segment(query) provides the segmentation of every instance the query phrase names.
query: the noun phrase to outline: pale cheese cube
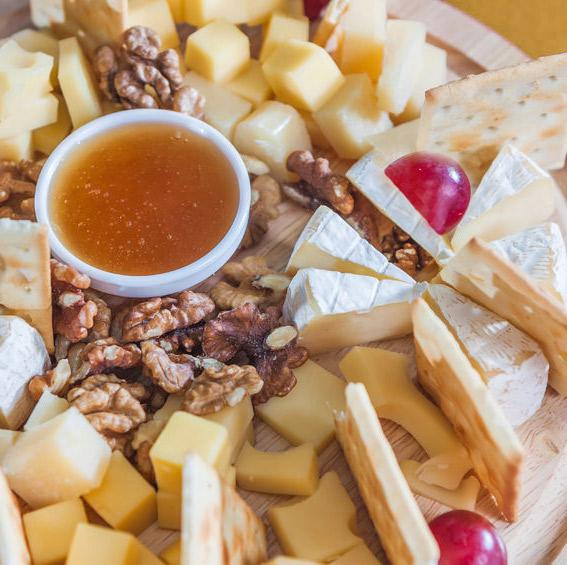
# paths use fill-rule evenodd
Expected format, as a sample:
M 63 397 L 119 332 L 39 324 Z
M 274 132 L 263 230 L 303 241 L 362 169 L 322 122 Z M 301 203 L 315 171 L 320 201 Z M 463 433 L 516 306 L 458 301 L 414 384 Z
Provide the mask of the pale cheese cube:
M 264 102 L 272 97 L 272 90 L 264 75 L 261 63 L 256 60 L 251 60 L 250 65 L 246 69 L 230 82 L 226 85 L 232 92 L 250 102 L 255 108 Z
M 51 124 L 38 129 L 34 130 L 32 136 L 34 149 L 46 155 L 51 154 L 56 147 L 63 141 L 71 131 L 73 127 L 67 106 L 63 97 L 59 94 L 55 94 L 59 102 L 58 109 L 57 121 Z
M 1 139 L 0 140 L 0 159 L 5 160 L 19 161 L 23 159 L 31 159 L 33 155 L 32 131 L 27 131 L 18 135 Z
M 11 38 L 21 47 L 29 52 L 41 52 L 53 57 L 53 65 L 51 73 L 51 82 L 53 87 L 58 87 L 58 72 L 59 46 L 56 38 L 43 31 L 39 31 L 28 28 L 15 33 Z
M 72 408 L 45 423 L 25 432 L 19 440 L 6 452 L 2 466 L 11 488 L 33 508 L 38 508 L 80 496 L 97 487 L 104 477 L 110 458 L 111 451 L 107 443 L 76 408 Z
M 357 159 L 373 148 L 368 137 L 392 128 L 392 123 L 387 113 L 379 110 L 374 88 L 370 80 L 366 74 L 346 75 L 344 84 L 331 100 L 313 115 L 323 134 L 333 147 L 339 156 L 346 159 Z
M 270 168 L 271 174 L 280 182 L 292 182 L 297 180 L 297 176 L 289 172 L 286 165 L 288 156 L 295 150 L 312 150 L 310 138 L 304 122 L 299 113 L 291 106 L 274 101 L 269 101 L 264 103 L 248 117 L 239 123 L 235 130 L 233 142 L 241 153 L 252 155 L 265 162 Z
M 34 99 L 27 99 L 21 103 L 17 111 L 0 119 L 0 139 L 10 138 L 21 135 L 32 130 L 46 126 L 57 121 L 58 108 L 59 102 L 55 95 L 51 94 L 46 94 Z
M 248 24 L 252 26 L 263 24 L 267 22 L 275 11 L 285 11 L 285 6 L 286 0 L 246 0 L 248 4 Z
M 423 54 L 425 46 L 426 29 L 424 23 L 405 20 L 390 20 L 387 24 L 387 31 L 382 72 L 379 79 L 376 90 L 380 109 L 395 114 L 402 113 L 415 89 L 423 63 Z
M 70 406 L 66 399 L 58 397 L 47 390 L 45 390 L 38 401 L 24 426 L 24 431 L 27 431 L 50 420 L 56 416 L 66 411 Z
M 151 28 L 159 35 L 163 49 L 174 48 L 178 47 L 180 43 L 175 24 L 168 0 L 128 0 L 128 27 L 139 25 Z
M 344 82 L 344 78 L 341 72 L 329 54 L 322 48 L 310 42 L 295 40 L 288 40 L 275 49 L 264 63 L 263 68 L 266 78 L 280 101 L 290 104 L 296 108 L 313 112 L 322 107 L 338 90 Z
M 305 16 L 297 18 L 290 16 L 280 12 L 274 12 L 271 17 L 266 27 L 259 59 L 263 63 L 274 50 L 288 40 L 294 39 L 304 41 L 308 41 L 309 37 L 309 21 Z
M 158 490 L 157 495 L 157 520 L 160 528 L 175 530 L 181 530 L 181 524 L 182 504 L 181 495 L 177 493 L 173 493 L 163 490 Z
M 216 20 L 190 35 L 187 41 L 185 56 L 186 67 L 193 70 L 215 83 L 225 83 L 231 80 L 246 68 L 250 60 L 250 42 L 248 37 L 233 24 L 222 20 Z
M 257 0 L 181 0 L 183 4 L 183 17 L 186 22 L 197 27 L 202 27 L 217 19 L 222 19 L 236 24 L 245 23 L 249 20 L 250 10 L 250 5 L 256 4 Z
M 10 430 L 0 429 L 0 463 L 1 463 L 5 453 L 11 446 L 15 444 L 17 440 L 20 436 L 22 432 Z
M 138 565 L 138 542 L 133 535 L 90 524 L 79 524 L 76 529 L 65 565 Z
M 330 149 L 331 145 L 324 135 L 321 129 L 318 124 L 315 120 L 312 113 L 304 111 L 300 111 L 300 114 L 304 121 L 308 131 L 313 146 L 322 148 L 326 149 Z

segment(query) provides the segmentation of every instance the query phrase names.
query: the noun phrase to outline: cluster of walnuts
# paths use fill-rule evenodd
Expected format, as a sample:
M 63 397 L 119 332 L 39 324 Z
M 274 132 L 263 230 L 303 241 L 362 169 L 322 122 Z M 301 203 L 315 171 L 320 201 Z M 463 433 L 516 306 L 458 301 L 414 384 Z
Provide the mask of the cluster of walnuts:
M 37 181 L 43 165 L 43 161 L 37 161 L 37 162 L 25 160 L 18 162 L 10 160 L 0 160 L 0 218 L 7 218 L 15 220 L 35 220 L 34 199 Z

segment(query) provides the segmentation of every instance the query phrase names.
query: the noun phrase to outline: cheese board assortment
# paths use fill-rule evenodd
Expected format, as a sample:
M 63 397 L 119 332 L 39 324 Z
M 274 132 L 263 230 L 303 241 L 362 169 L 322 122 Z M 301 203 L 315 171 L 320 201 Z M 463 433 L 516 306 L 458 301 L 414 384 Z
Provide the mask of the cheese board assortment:
M 385 0 L 30 0 L 32 26 L 0 40 L 0 565 L 145 565 L 456 564 L 561 563 L 567 477 L 561 471 L 567 434 L 567 225 L 564 196 L 553 172 L 563 169 L 567 152 L 567 53 L 454 79 L 447 52 L 418 19 L 393 17 Z

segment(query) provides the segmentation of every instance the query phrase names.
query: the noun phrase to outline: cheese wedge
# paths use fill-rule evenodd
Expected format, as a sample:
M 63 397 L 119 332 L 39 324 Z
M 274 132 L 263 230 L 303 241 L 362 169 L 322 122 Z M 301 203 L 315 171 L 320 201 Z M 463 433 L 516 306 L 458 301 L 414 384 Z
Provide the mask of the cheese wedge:
M 515 427 L 527 421 L 541 406 L 547 385 L 549 364 L 537 343 L 506 320 L 472 301 L 448 286 L 436 284 L 428 287 L 427 298 L 436 314 L 442 319 L 453 334 L 471 363 L 479 373 L 510 423 Z
M 403 476 L 391 446 L 383 432 L 377 416 L 364 385 L 351 383 L 346 387 L 346 411 L 336 413 L 335 418 L 338 439 L 357 483 L 361 494 L 386 553 L 392 562 L 402 564 L 436 564 L 440 556 L 439 548 Z
M 337 214 L 326 206 L 320 206 L 311 217 L 296 242 L 286 269 L 289 274 L 295 274 L 299 269 L 312 268 L 362 275 L 372 276 L 378 279 L 391 279 L 413 283 L 414 279 L 399 268 L 387 260 L 385 256 L 364 239 L 344 220 Z
M 383 132 L 377 134 L 368 138 L 369 143 L 374 147 L 374 151 L 381 156 L 382 162 L 389 163 L 402 156 L 416 151 L 417 135 L 419 124 L 419 120 L 413 120 L 396 126 Z
M 567 359 L 565 355 L 567 348 L 567 310 L 565 305 L 544 290 L 532 279 L 512 263 L 498 254 L 486 244 L 475 238 L 468 243 L 456 256 L 449 266 L 440 273 L 441 279 L 472 299 L 501 316 L 532 337 L 540 345 L 550 364 L 549 384 L 563 395 L 567 395 Z
M 316 269 L 301 269 L 291 281 L 283 308 L 284 317 L 295 324 L 299 331 L 299 342 L 313 354 L 372 341 L 401 337 L 411 332 L 411 322 L 410 305 L 423 291 L 425 286 L 421 284 L 412 285 L 404 282 L 335 272 Z
M 0 562 L 3 565 L 29 565 L 31 561 L 24 534 L 20 512 L 16 501 L 9 487 L 3 472 L 0 469 Z
M 484 176 L 473 196 L 467 211 L 455 231 L 451 243 L 454 250 L 458 252 L 472 237 L 478 237 L 486 241 L 492 241 L 537 225 L 548 219 L 555 211 L 555 185 L 553 179 L 531 159 L 509 143 L 502 148 Z
M 413 306 L 413 320 L 418 376 L 419 381 L 440 407 L 469 451 L 475 473 L 493 497 L 504 518 L 510 521 L 517 520 L 520 495 L 520 476 L 523 459 L 523 449 L 520 441 L 480 376 L 470 363 L 449 330 L 422 298 Z

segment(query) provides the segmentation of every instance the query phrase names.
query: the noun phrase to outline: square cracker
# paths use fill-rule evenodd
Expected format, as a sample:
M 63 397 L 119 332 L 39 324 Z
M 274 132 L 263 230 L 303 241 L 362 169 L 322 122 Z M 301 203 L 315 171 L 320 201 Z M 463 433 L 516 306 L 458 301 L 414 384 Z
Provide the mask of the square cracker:
M 337 412 L 335 416 L 337 436 L 386 553 L 392 561 L 401 565 L 417 564 L 424 565 L 437 563 L 439 558 L 439 549 L 400 469 L 393 451 L 382 429 L 365 387 L 363 384 L 349 383 L 346 388 L 346 410 Z
M 493 496 L 499 509 L 508 521 L 517 520 L 521 481 L 521 471 L 523 460 L 523 448 L 511 425 L 507 420 L 479 374 L 473 367 L 451 332 L 423 299 L 418 299 L 413 308 L 414 340 L 415 338 L 418 380 L 437 403 L 454 428 L 457 434 L 469 452 L 474 470 L 481 482 Z
M 15 498 L 2 471 L 0 469 L 0 563 L 4 564 L 25 565 L 30 564 L 31 561 L 26 542 L 19 508 Z
M 539 343 L 550 364 L 549 384 L 561 394 L 567 396 L 567 307 L 507 259 L 494 251 L 488 245 L 477 238 L 473 238 L 440 273 L 441 279 L 465 295 L 504 318 L 529 335 Z
M 510 141 L 545 169 L 559 169 L 563 167 L 567 150 L 567 53 L 542 58 L 516 66 L 469 76 L 427 91 L 425 103 L 422 110 L 417 146 L 418 150 L 428 150 L 453 155 L 474 177 L 482 174 L 504 144 Z

